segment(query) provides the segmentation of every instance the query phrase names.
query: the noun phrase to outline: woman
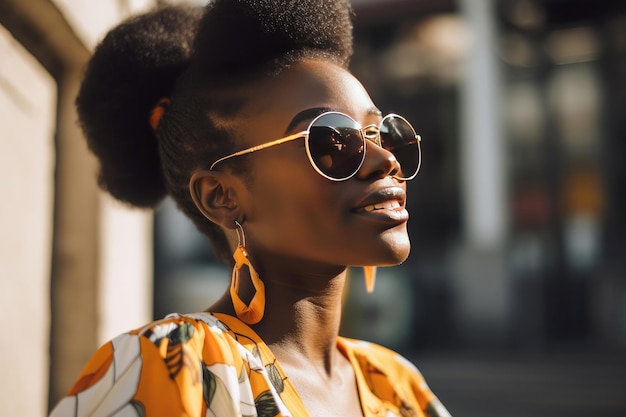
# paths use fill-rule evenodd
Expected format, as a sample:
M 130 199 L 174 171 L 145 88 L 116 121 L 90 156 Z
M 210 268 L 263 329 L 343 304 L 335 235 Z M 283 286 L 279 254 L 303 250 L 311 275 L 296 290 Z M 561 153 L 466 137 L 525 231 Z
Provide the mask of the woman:
M 347 1 L 215 0 L 202 11 L 182 7 L 168 8 L 131 19 L 109 33 L 91 59 L 77 102 L 81 122 L 90 146 L 101 162 L 100 184 L 118 199 L 136 206 L 152 207 L 168 193 L 211 241 L 215 252 L 234 267 L 230 290 L 204 313 L 170 316 L 123 335 L 104 345 L 86 366 L 76 384 L 51 415 L 228 416 L 448 416 L 417 370 L 397 354 L 375 345 L 339 337 L 342 292 L 348 265 L 364 266 L 369 287 L 373 287 L 373 266 L 398 264 L 407 258 L 410 246 L 406 228 L 405 181 L 416 176 L 420 162 L 419 138 L 406 120 L 396 115 L 383 117 L 359 82 L 346 69 L 352 51 L 350 9 Z

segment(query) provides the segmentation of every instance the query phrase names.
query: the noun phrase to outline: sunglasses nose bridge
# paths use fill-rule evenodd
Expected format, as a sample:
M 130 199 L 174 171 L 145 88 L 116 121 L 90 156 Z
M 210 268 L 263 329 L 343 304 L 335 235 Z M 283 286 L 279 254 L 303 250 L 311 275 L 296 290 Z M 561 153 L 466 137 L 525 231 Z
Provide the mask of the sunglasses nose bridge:
M 370 141 L 374 143 L 380 147 L 382 147 L 382 145 L 380 133 L 380 129 L 378 125 L 371 124 L 360 128 L 360 132 L 362 136 L 365 140 L 365 142 Z
M 365 157 L 357 175 L 362 178 L 368 178 L 374 175 L 381 177 L 394 176 L 401 172 L 401 168 L 399 162 L 393 153 L 383 148 L 380 144 L 380 137 L 378 134 L 376 139 L 366 138 L 365 143 Z

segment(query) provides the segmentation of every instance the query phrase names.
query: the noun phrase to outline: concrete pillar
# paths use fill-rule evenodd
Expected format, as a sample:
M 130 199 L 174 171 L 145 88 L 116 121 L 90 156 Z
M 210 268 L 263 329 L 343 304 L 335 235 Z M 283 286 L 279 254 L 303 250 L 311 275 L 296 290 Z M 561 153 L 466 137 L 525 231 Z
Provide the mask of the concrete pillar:
M 464 224 L 464 237 L 467 244 L 473 247 L 489 250 L 500 247 L 505 240 L 506 234 L 506 200 L 505 195 L 506 179 L 504 141 L 502 131 L 503 119 L 499 62 L 497 58 L 499 46 L 495 25 L 495 0 L 459 0 L 461 13 L 469 28 L 471 35 L 471 46 L 466 56 L 461 87 L 461 158 Z
M 455 254 L 454 271 L 457 326 L 466 343 L 475 346 L 491 346 L 504 344 L 507 335 L 510 304 L 506 260 L 507 210 L 505 187 L 507 179 L 504 144 L 502 132 L 501 91 L 495 16 L 496 2 L 492 0 L 459 0 L 460 10 L 471 34 L 471 46 L 466 56 L 461 89 L 460 153 L 463 208 L 463 242 Z
M 99 227 L 100 247 L 99 254 L 98 311 L 99 315 L 97 341 L 101 344 L 126 331 L 143 325 L 152 318 L 152 291 L 153 285 L 152 238 L 153 220 L 152 211 L 147 210 L 131 209 L 122 205 L 107 194 L 101 194 L 99 201 L 100 212 Z
M 56 146 L 55 211 L 51 284 L 51 335 L 50 400 L 54 403 L 67 391 L 86 362 L 97 347 L 99 318 L 98 311 L 98 276 L 100 243 L 99 234 L 99 193 L 94 182 L 97 169 L 95 159 L 89 152 L 76 122 L 77 117 L 73 103 L 79 84 L 78 71 L 65 72 L 58 82 L 59 92 Z

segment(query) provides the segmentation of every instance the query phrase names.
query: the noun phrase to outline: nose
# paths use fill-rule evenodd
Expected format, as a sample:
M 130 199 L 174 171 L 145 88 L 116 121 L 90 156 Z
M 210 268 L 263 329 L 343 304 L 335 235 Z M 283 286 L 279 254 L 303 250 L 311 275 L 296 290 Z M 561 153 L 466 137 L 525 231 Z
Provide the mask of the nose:
M 358 178 L 363 180 L 370 179 L 383 178 L 387 176 L 396 176 L 402 171 L 399 163 L 393 154 L 389 151 L 383 148 L 371 140 L 365 140 L 366 145 L 365 159 L 360 169 L 357 174 Z

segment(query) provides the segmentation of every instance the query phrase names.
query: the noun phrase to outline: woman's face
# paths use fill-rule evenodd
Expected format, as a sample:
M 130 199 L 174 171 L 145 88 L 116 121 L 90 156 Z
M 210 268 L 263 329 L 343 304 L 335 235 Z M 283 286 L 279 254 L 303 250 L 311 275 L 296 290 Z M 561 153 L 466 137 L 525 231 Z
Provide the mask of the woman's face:
M 402 262 L 408 255 L 410 247 L 406 225 L 408 214 L 405 208 L 405 183 L 395 179 L 389 174 L 399 168 L 392 154 L 368 141 L 364 164 L 355 176 L 346 181 L 334 182 L 319 175 L 310 164 L 305 149 L 305 139 L 300 139 L 252 153 L 249 157 L 251 183 L 245 183 L 245 217 L 243 226 L 250 255 L 255 263 L 274 259 L 282 264 L 347 266 L 352 265 L 392 265 Z M 382 117 L 363 87 L 350 73 L 338 66 L 324 61 L 305 61 L 286 70 L 277 77 L 255 85 L 254 98 L 246 104 L 237 121 L 239 146 L 247 148 L 305 130 L 313 118 L 320 113 L 312 109 L 329 109 L 347 114 L 364 126 L 379 123 Z

